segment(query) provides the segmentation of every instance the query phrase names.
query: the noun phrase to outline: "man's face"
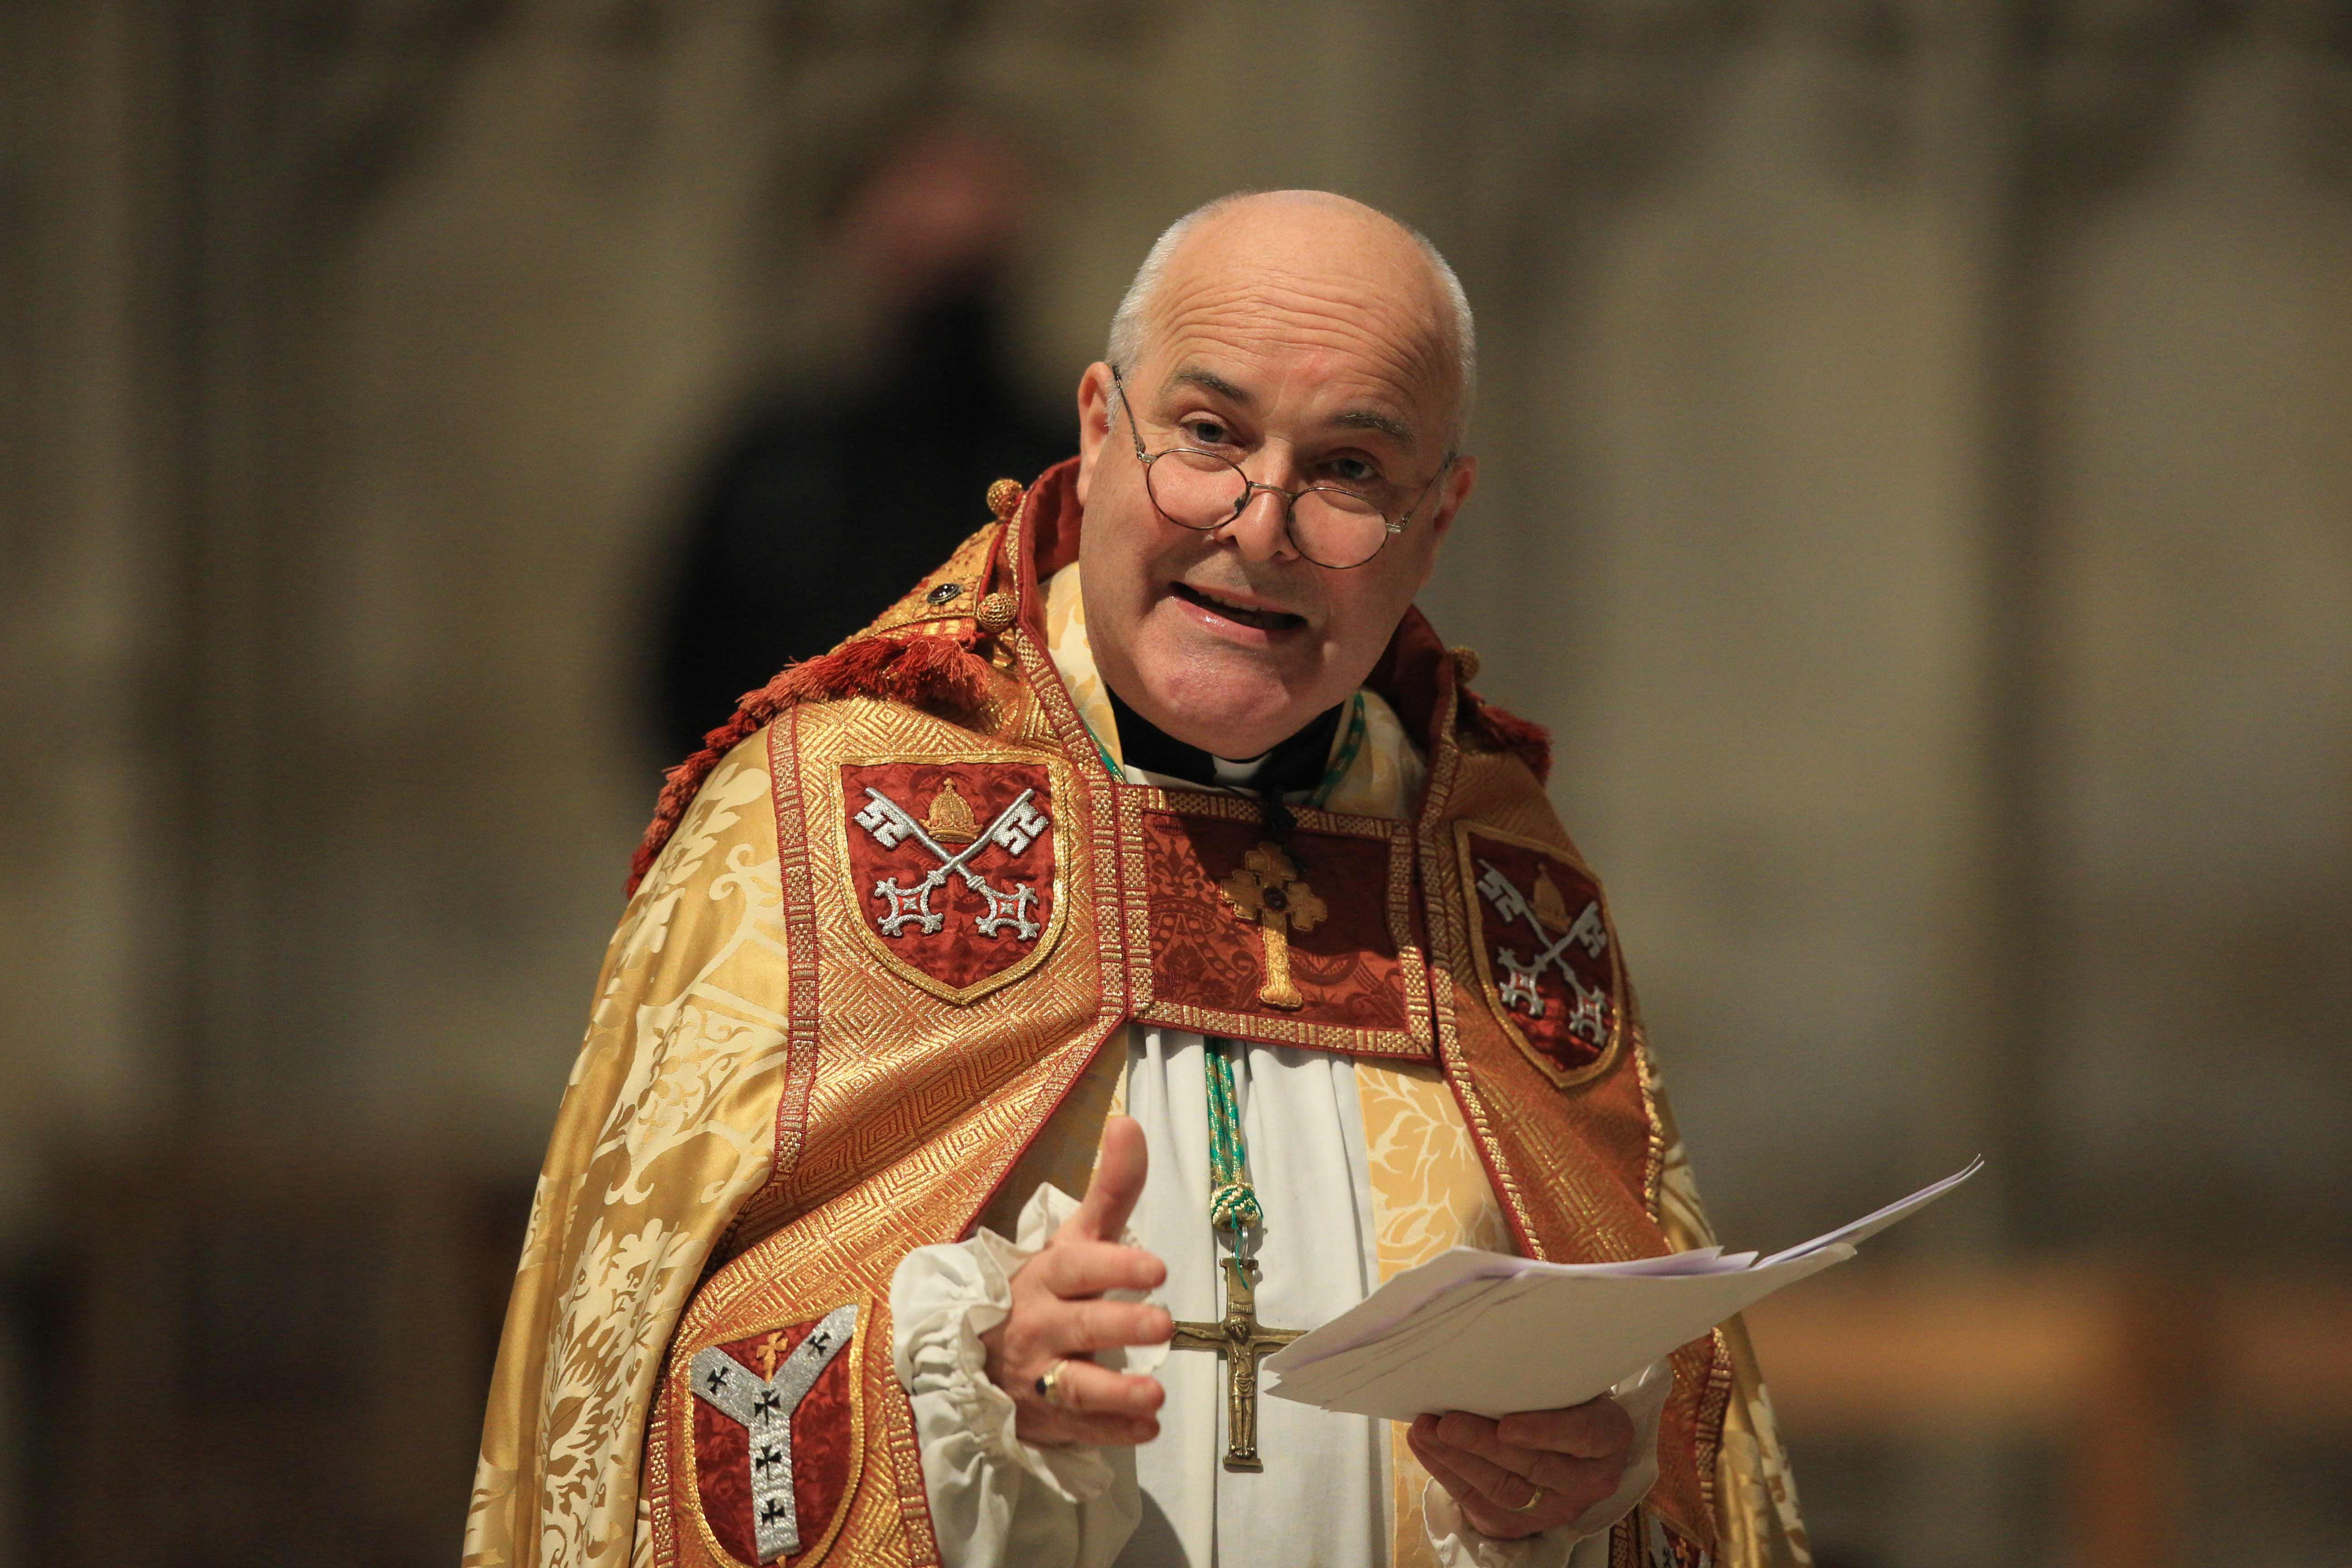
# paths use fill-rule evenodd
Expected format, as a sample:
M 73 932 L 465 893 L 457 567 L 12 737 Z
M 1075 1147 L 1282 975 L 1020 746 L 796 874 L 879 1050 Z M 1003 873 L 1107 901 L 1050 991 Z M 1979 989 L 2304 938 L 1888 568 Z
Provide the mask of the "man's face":
M 1454 376 L 1439 328 L 1444 296 L 1410 238 L 1357 209 L 1246 204 L 1212 217 L 1171 258 L 1140 363 L 1120 367 L 1127 397 L 1117 398 L 1108 365 L 1093 364 L 1081 380 L 1081 574 L 1090 642 L 1104 678 L 1138 712 L 1178 740 L 1228 758 L 1257 755 L 1360 687 L 1433 566 L 1441 539 L 1475 480 L 1473 461 L 1461 458 L 1436 485 L 1454 422 Z M 1129 429 L 1131 416 L 1147 451 L 1188 445 L 1230 458 L 1254 480 L 1292 491 L 1315 483 L 1340 484 L 1391 498 L 1391 517 L 1414 508 L 1406 527 L 1365 564 L 1338 571 L 1304 559 L 1287 535 L 1283 498 L 1256 490 L 1233 524 L 1204 533 L 1166 521 L 1153 504 Z

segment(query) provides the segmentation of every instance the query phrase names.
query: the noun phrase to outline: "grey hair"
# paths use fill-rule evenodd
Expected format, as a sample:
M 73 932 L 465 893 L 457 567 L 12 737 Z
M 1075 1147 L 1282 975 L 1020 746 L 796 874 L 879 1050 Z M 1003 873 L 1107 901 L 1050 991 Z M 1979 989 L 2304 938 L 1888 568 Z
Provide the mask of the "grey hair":
M 1150 248 L 1121 299 L 1111 320 L 1107 348 L 1107 362 L 1123 373 L 1131 373 L 1143 353 L 1149 327 L 1147 316 L 1161 284 L 1168 262 L 1187 237 L 1203 221 L 1257 191 L 1238 191 L 1213 199 L 1180 216 L 1160 234 Z M 1458 375 L 1460 395 L 1451 444 L 1457 451 L 1465 445 L 1475 401 L 1477 378 L 1475 322 L 1470 303 L 1456 273 L 1433 242 L 1419 230 L 1399 222 L 1432 267 L 1446 296 L 1451 318 L 1450 351 Z

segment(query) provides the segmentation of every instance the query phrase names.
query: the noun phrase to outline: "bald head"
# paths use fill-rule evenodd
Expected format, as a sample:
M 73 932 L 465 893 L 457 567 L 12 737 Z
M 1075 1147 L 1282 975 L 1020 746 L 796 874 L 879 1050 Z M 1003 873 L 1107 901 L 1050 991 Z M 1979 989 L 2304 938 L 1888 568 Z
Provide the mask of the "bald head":
M 1442 541 L 1475 484 L 1476 458 L 1460 448 L 1471 365 L 1471 320 L 1449 268 L 1421 237 L 1372 208 L 1324 192 L 1279 192 L 1226 198 L 1186 216 L 1154 246 L 1118 313 L 1108 362 L 1088 365 L 1077 384 L 1080 454 L 1075 490 L 1083 513 L 1078 562 L 1089 642 L 1105 682 L 1141 717 L 1179 740 L 1225 758 L 1253 757 L 1348 698 L 1368 677 L 1435 563 Z
M 1254 297 L 1269 301 L 1299 291 L 1322 300 L 1352 299 L 1371 309 L 1389 338 L 1400 374 L 1431 379 L 1450 413 L 1444 436 L 1449 447 L 1460 448 L 1466 435 L 1475 395 L 1475 328 L 1466 296 L 1451 267 L 1426 237 L 1365 204 L 1327 191 L 1289 190 L 1226 195 L 1187 213 L 1161 234 L 1139 268 L 1112 319 L 1108 363 L 1133 373 L 1177 313 L 1202 300 L 1224 305 Z

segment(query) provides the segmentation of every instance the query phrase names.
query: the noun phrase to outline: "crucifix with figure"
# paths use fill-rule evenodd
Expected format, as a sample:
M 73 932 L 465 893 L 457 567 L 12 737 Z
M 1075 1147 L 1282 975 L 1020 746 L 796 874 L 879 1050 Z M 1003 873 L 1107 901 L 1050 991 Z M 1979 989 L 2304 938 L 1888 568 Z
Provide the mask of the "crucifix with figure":
M 1171 1348 L 1213 1352 L 1225 1357 L 1228 1402 L 1228 1447 L 1223 1465 L 1231 1470 L 1262 1470 L 1256 1442 L 1257 1361 L 1299 1337 L 1303 1331 L 1265 1328 L 1257 1323 L 1248 1263 L 1230 1254 L 1224 1261 L 1226 1282 L 1224 1316 L 1213 1322 L 1175 1322 Z

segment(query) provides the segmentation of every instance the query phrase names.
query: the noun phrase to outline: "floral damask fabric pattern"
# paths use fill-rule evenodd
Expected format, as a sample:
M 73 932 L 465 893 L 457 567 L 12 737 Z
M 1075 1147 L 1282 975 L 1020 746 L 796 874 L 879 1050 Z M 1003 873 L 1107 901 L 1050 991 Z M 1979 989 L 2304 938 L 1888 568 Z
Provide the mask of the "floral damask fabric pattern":
M 762 734 L 744 742 L 713 774 L 627 910 L 611 948 L 540 1182 L 493 1385 L 463 1559 L 467 1564 L 583 1568 L 635 1556 L 642 1521 L 636 1489 L 646 1420 L 667 1342 L 707 1258 L 736 1207 L 769 1173 L 784 1060 L 785 979 L 774 822 Z
M 1457 1245 L 1506 1252 L 1517 1250 L 1468 1129 L 1439 1068 L 1428 1064 L 1393 1064 L 1359 1058 L 1355 1074 L 1368 1151 L 1381 1278 L 1383 1281 Z M 1395 1568 L 1435 1568 L 1436 1560 L 1422 1522 L 1422 1499 L 1429 1477 L 1402 1439 L 1402 1427 L 1390 1426 L 1390 1451 L 1394 1519 L 1392 1557 Z

